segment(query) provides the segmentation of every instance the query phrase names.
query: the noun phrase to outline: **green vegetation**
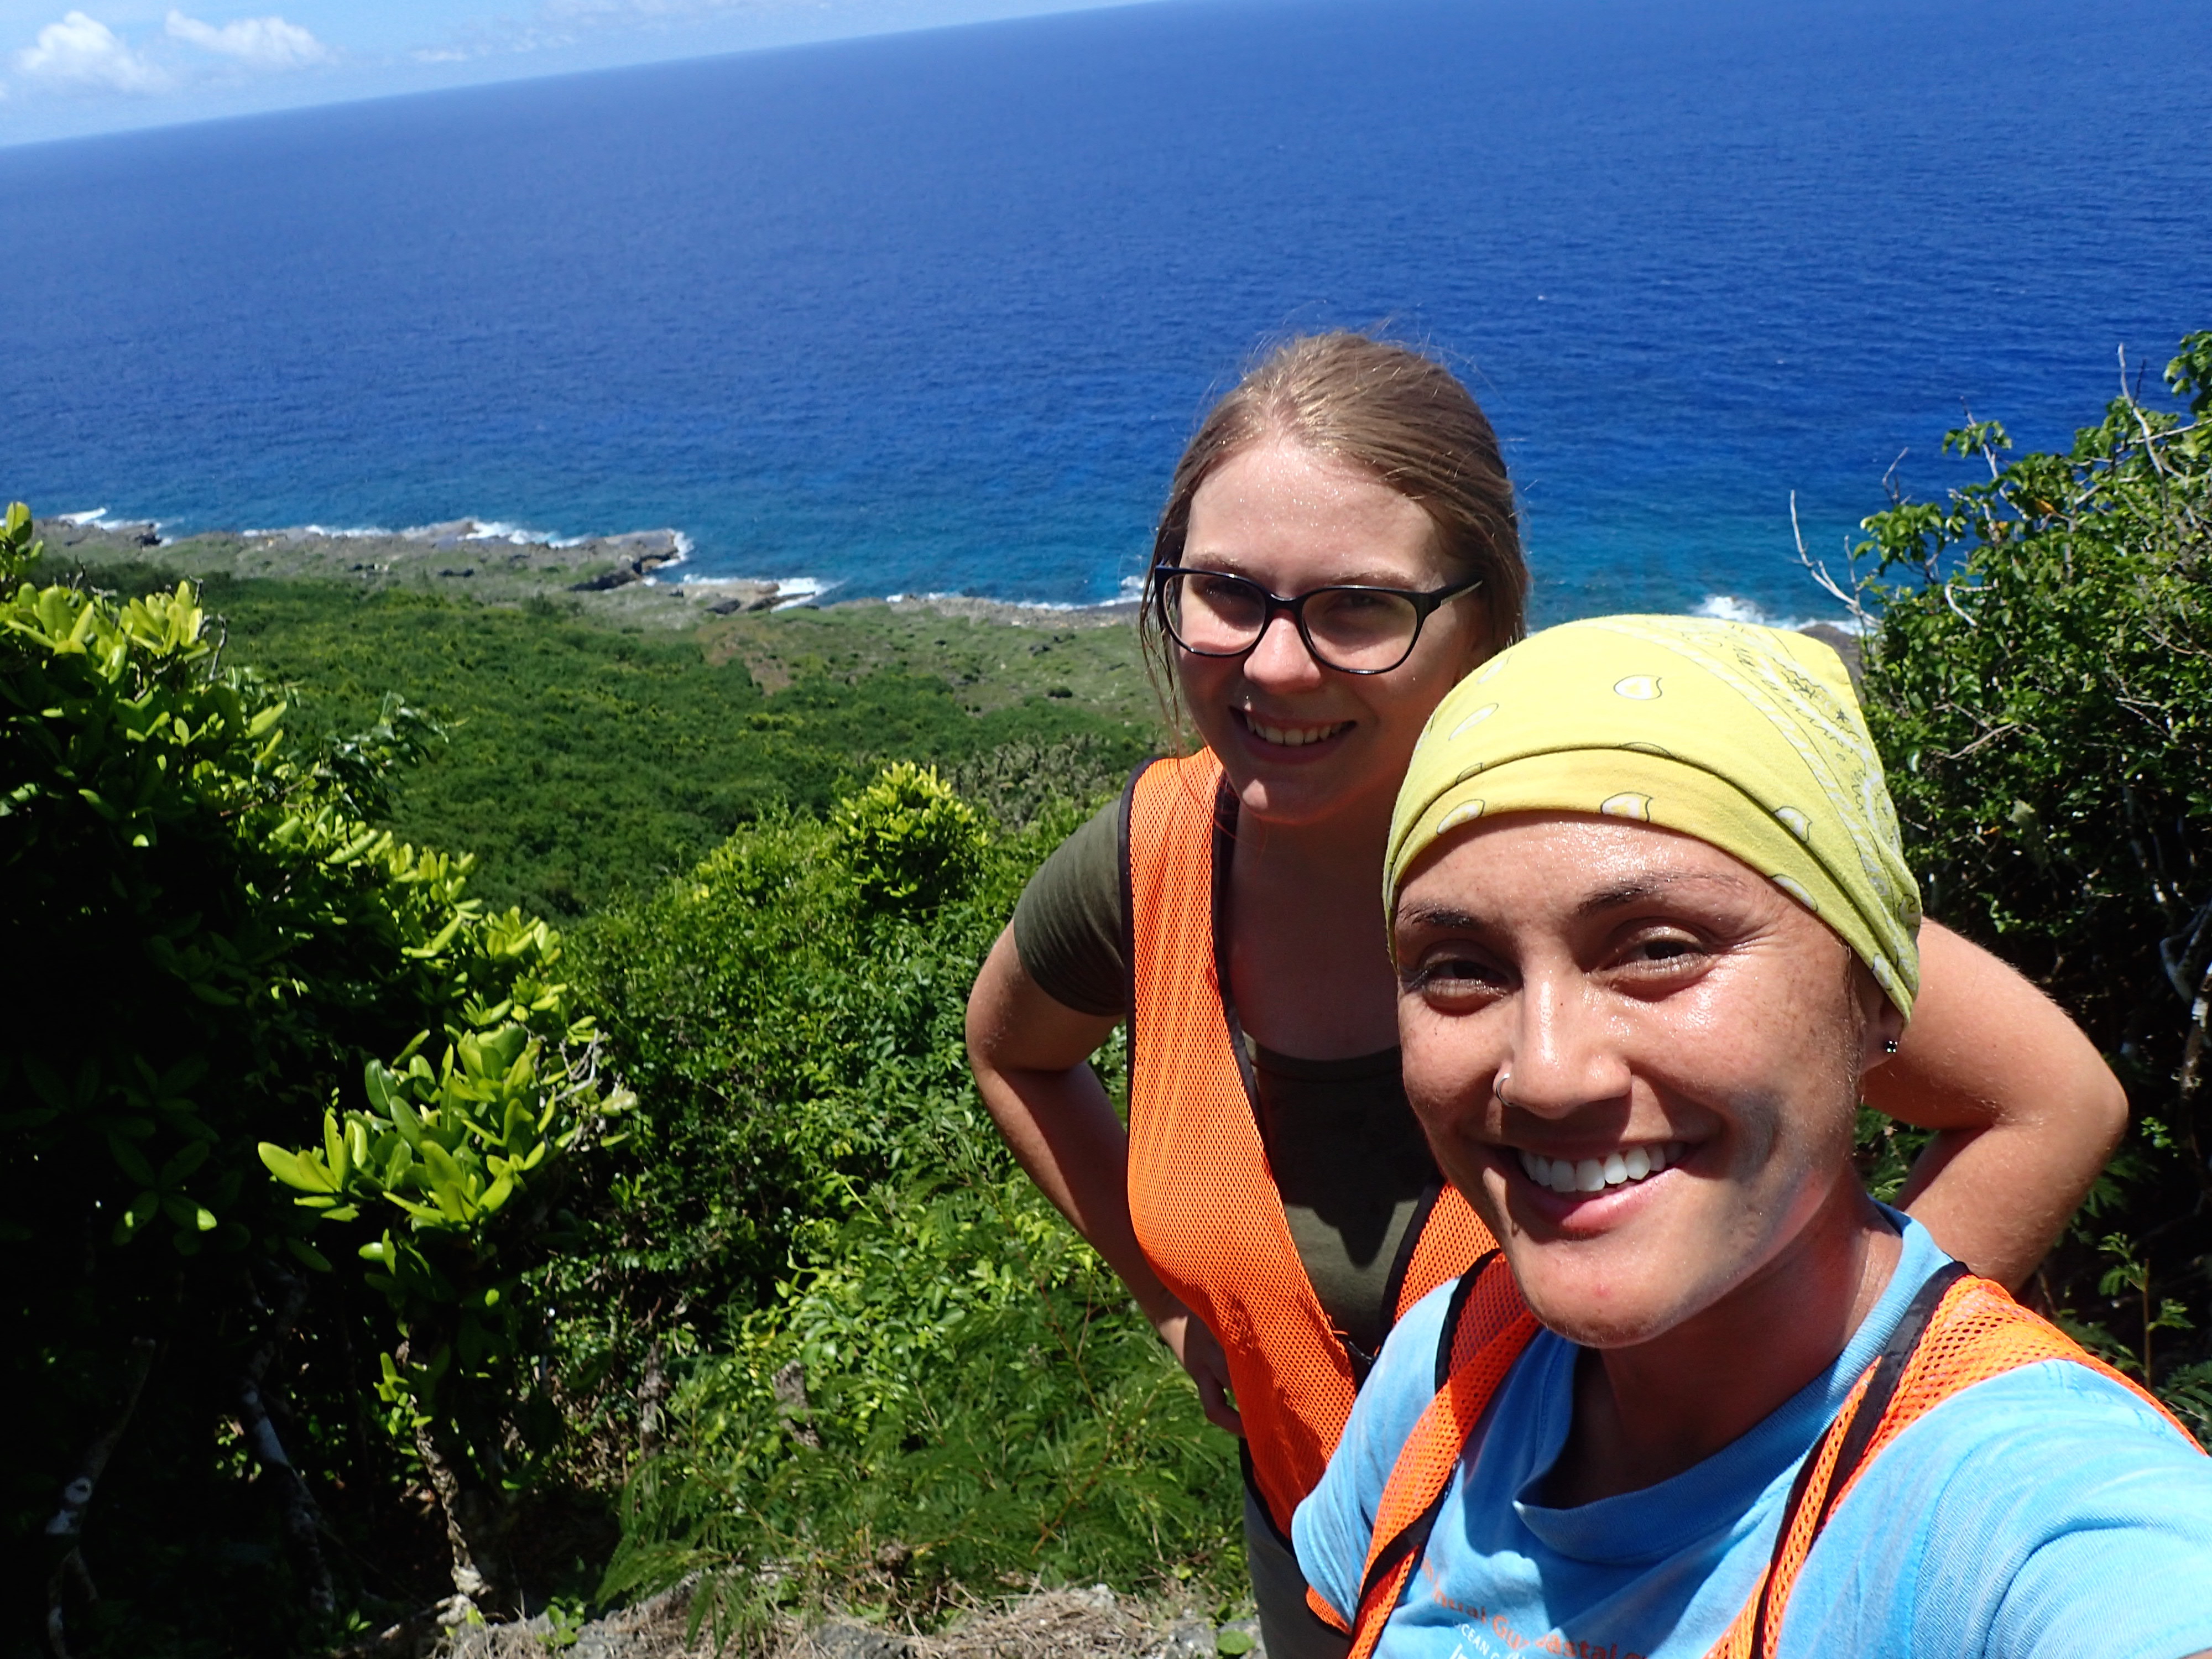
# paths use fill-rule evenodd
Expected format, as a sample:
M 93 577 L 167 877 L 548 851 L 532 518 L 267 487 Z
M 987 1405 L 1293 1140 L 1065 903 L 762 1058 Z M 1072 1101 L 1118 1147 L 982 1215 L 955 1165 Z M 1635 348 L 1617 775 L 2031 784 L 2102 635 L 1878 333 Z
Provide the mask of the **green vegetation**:
M 2204 1084 L 2212 1012 L 2212 333 L 2190 336 L 2166 374 L 2187 414 L 2162 411 L 2124 395 L 2063 453 L 2004 458 L 2009 442 L 1996 422 L 1978 422 L 1948 435 L 1950 448 L 1985 462 L 1989 477 L 1936 503 L 1898 502 L 1868 520 L 1875 577 L 1864 596 L 1879 611 L 1867 655 L 1867 703 L 1930 909 L 2022 966 L 2081 1019 L 2128 1084 L 2136 1119 L 2128 1139 L 2039 1288 L 2068 1322 L 2154 1387 L 2205 1437 L 2212 1430 L 2212 1322 L 2207 1294 L 2212 1249 L 2212 1109 Z
M 446 738 L 412 774 L 388 821 L 401 839 L 476 854 L 471 890 L 488 903 L 568 919 L 682 872 L 739 825 L 783 805 L 820 813 L 892 758 L 986 769 L 1010 743 L 1079 753 L 1083 781 L 1121 775 L 1151 746 L 1153 705 L 1125 629 L 1018 627 L 877 605 L 720 618 L 691 633 L 611 629 L 541 593 L 520 608 L 404 587 L 364 592 L 337 583 L 207 578 L 200 603 L 225 620 L 228 653 L 289 690 L 295 729 L 319 739 L 370 725 L 390 690 L 441 720 Z M 96 584 L 131 593 L 176 585 L 169 568 L 106 562 L 77 566 Z M 73 568 L 54 556 L 47 580 Z
M 421 726 L 395 702 L 369 732 L 318 745 L 289 738 L 277 694 L 247 672 L 217 667 L 218 636 L 185 586 L 122 604 L 17 579 L 33 561 L 28 517 L 16 507 L 0 532 L 0 865 L 9 882 L 0 950 L 10 965 L 9 1042 L 0 1054 L 0 1152 L 15 1181 L 0 1242 L 6 1286 L 0 1375 L 19 1436 L 7 1470 L 4 1592 L 11 1625 L 87 1650 L 285 1652 L 326 1641 L 375 1598 L 325 1549 L 327 1536 L 356 1548 L 387 1524 L 417 1458 L 435 1485 L 456 1550 L 507 1507 L 515 1448 L 546 1418 L 526 1378 L 544 1326 L 511 1275 L 549 1240 L 547 1133 L 568 1146 L 610 1102 L 590 1076 L 539 1059 L 591 1042 L 553 970 L 561 945 L 544 925 L 461 897 L 468 860 L 411 848 L 367 820 Z M 341 1276 L 312 1238 L 316 1216 L 385 1234 L 378 1276 Z M 505 1169 L 464 1150 L 452 1125 L 495 1066 Z M 320 1128 L 340 1176 L 307 1172 L 288 1150 Z M 432 1090 L 415 1088 L 432 1034 L 449 1056 Z M 390 1413 L 365 1420 L 380 1348 Z M 303 1213 L 263 1164 L 317 1191 Z M 369 1100 L 398 1127 L 352 1110 L 367 1066 Z M 386 1055 L 425 1109 L 402 1109 Z M 488 1190 L 448 1152 L 492 1172 L 503 1191 Z M 434 1265 L 416 1243 L 451 1232 Z M 412 1564 L 378 1564 L 387 1583 Z M 508 1279 L 486 1271 L 503 1249 Z
M 624 1582 L 701 1564 L 733 1619 L 762 1606 L 748 1564 L 805 1554 L 791 1589 L 895 1582 L 902 1604 L 931 1606 L 1006 1569 L 986 1515 L 1034 1537 L 1022 1571 L 1146 1583 L 1233 1581 L 1236 1471 L 1118 1290 L 1014 1172 L 966 1089 L 957 1009 L 976 963 L 1033 865 L 1145 749 L 1146 698 L 1126 635 L 888 611 L 725 618 L 690 636 L 589 626 L 550 603 L 523 611 L 410 590 L 209 580 L 198 592 L 147 567 L 39 562 L 21 514 L 10 519 L 6 661 L 10 959 L 43 964 L 0 1069 L 0 1131 L 37 1191 L 10 1231 L 10 1400 L 49 1449 L 10 1473 L 9 1616 L 25 1641 L 53 1607 L 75 1651 L 290 1653 L 439 1607 L 447 1620 L 592 1591 L 617 1540 L 615 1503 L 641 1449 L 667 1449 L 637 1486 Z M 580 940 L 465 896 L 473 864 L 402 840 L 465 815 L 483 805 L 498 890 L 560 895 L 569 849 L 659 848 L 678 880 L 634 858 Z M 695 1494 L 758 1479 L 787 1498 L 700 1521 Z M 817 1376 L 802 1444 L 772 1384 L 795 1359 Z M 865 1446 L 880 1481 L 855 1487 L 842 1453 Z M 898 757 L 951 761 L 966 799 L 927 770 Z M 562 780 L 555 799 L 517 785 L 514 771 Z M 425 686 L 445 723 L 388 692 Z M 518 832 L 536 800 L 556 831 Z M 990 1488 L 963 1503 L 960 1466 Z
M 618 1382 L 596 1397 L 601 1434 L 661 1449 L 635 1480 L 610 1596 L 709 1569 L 720 1620 L 741 1625 L 774 1602 L 829 1595 L 919 1614 L 1034 1577 L 1231 1598 L 1241 1559 L 1234 1449 L 1206 1428 L 1184 1378 L 1114 1280 L 1018 1171 L 981 1111 L 967 1075 L 960 1025 L 965 991 L 1023 880 L 1079 817 L 1065 802 L 1014 834 L 985 838 L 974 815 L 927 775 L 901 768 L 840 808 L 832 825 L 796 817 L 740 833 L 689 878 L 594 926 L 583 976 L 641 1101 L 640 1133 L 611 1173 L 601 1237 L 577 1258 L 573 1371 Z M 633 1430 L 635 1379 L 666 1376 L 668 1402 Z
M 1 1376 L 25 1436 L 6 1477 L 5 1639 L 37 1649 L 55 1607 L 74 1653 L 309 1653 L 404 1619 L 581 1606 L 700 1574 L 702 1616 L 740 1638 L 776 1610 L 831 1601 L 919 1622 L 1033 1582 L 1106 1583 L 1222 1606 L 1240 1594 L 1236 1459 L 1117 1285 L 1021 1176 L 980 1111 L 963 1063 L 962 1000 L 1024 881 L 1154 740 L 1153 708 L 1128 632 L 871 605 L 653 622 L 546 590 L 209 575 L 200 590 L 86 538 L 37 567 L 18 514 L 0 551 L 0 851 L 12 1018 L 0 1056 L 0 1146 L 18 1176 L 0 1231 L 9 1286 Z M 1994 422 L 1954 434 L 1990 477 L 1937 504 L 1896 502 L 1869 520 L 1867 699 L 1931 908 L 2038 975 L 2116 1057 L 2137 1107 L 2131 1136 L 2037 1294 L 2212 1434 L 2206 1040 L 2212 1036 L 2212 726 L 2210 336 L 2191 337 L 2169 376 L 2186 415 L 2123 398 L 2065 454 L 2008 458 Z M 1909 1147 L 1870 1129 L 1869 1168 L 1892 1179 Z

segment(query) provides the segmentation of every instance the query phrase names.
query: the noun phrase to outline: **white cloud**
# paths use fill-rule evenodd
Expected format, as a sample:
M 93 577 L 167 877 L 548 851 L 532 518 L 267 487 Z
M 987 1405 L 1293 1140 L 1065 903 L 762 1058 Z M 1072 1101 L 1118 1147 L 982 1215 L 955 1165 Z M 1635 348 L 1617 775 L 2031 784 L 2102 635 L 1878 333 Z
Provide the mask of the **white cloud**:
M 34 44 L 15 53 L 16 68 L 27 77 L 58 82 L 106 87 L 128 93 L 158 90 L 168 83 L 164 72 L 131 49 L 103 23 L 81 11 L 71 10 L 61 21 L 42 27 Z
M 167 17 L 167 33 L 172 38 L 214 53 L 233 58 L 258 68 L 284 70 L 332 62 L 335 55 L 308 30 L 276 15 L 243 19 L 216 26 L 171 9 Z

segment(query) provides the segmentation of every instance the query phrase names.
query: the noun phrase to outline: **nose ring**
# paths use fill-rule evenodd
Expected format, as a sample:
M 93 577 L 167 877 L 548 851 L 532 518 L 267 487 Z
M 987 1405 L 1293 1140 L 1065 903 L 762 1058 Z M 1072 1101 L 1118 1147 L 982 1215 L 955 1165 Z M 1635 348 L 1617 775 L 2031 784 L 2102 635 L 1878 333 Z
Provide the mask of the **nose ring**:
M 1493 1094 L 1501 1104 L 1510 1109 L 1515 1109 L 1515 1103 L 1505 1093 L 1505 1085 L 1510 1079 L 1510 1073 L 1500 1073 L 1493 1080 Z

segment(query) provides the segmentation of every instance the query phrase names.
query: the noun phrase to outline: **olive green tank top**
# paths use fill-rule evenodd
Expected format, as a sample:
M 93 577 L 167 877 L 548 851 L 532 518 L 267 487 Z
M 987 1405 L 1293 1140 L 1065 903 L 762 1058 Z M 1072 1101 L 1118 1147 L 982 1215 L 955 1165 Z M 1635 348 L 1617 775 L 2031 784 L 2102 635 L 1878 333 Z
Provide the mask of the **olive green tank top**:
M 1352 1345 L 1371 1357 L 1392 1321 L 1384 1298 L 1408 1227 L 1437 1170 L 1404 1092 L 1397 1048 L 1345 1060 L 1317 1060 L 1283 1055 L 1246 1037 L 1260 1130 L 1293 1243 L 1323 1310 Z M 1115 804 L 1088 820 L 1045 861 L 1022 894 L 1012 921 L 1024 971 L 1047 994 L 1073 1010 L 1097 1016 L 1127 1016 L 1129 981 L 1119 845 L 1119 805 Z

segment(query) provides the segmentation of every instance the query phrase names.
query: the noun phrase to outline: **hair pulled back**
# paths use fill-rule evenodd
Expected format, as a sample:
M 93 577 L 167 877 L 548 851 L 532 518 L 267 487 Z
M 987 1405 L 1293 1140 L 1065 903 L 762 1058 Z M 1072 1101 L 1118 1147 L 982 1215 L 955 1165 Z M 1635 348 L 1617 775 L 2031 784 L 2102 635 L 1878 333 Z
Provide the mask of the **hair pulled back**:
M 1181 563 L 1194 495 L 1228 459 L 1259 444 L 1280 438 L 1361 469 L 1424 509 L 1435 526 L 1438 551 L 1455 568 L 1481 581 L 1479 597 L 1493 653 L 1523 635 L 1528 582 L 1510 483 L 1492 426 L 1462 383 L 1441 363 L 1410 347 L 1347 331 L 1293 337 L 1271 349 L 1209 412 L 1176 465 L 1153 545 L 1152 567 Z M 1171 664 L 1158 614 L 1158 586 L 1149 576 L 1141 624 L 1164 666 Z

